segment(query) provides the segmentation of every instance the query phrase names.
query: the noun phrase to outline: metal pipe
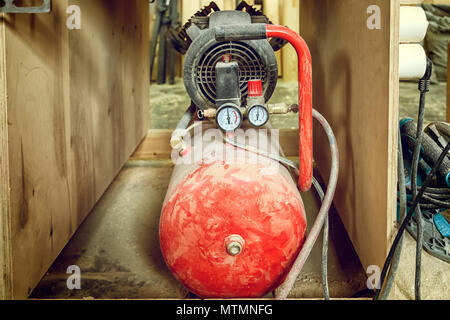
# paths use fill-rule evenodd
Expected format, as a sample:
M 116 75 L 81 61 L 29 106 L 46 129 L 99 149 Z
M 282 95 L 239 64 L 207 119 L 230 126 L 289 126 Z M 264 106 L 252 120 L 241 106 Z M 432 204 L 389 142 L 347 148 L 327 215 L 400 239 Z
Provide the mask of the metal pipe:
M 179 122 L 176 128 L 172 134 L 171 137 L 170 144 L 173 149 L 177 149 L 181 150 L 183 147 L 183 138 L 186 134 L 186 130 L 188 127 L 197 109 L 193 102 L 191 104 L 185 112 Z
M 196 107 L 192 102 L 191 104 L 185 112 L 180 120 L 177 125 L 176 129 L 186 129 L 191 121 L 195 113 L 197 108 Z
M 305 41 L 294 31 L 285 27 L 273 25 L 266 25 L 267 38 L 275 37 L 280 38 L 288 41 L 295 49 L 298 57 L 299 97 L 299 168 L 300 172 L 299 183 L 299 187 L 301 191 L 307 191 L 311 188 L 313 173 L 313 153 L 312 108 L 312 64 L 310 51 Z

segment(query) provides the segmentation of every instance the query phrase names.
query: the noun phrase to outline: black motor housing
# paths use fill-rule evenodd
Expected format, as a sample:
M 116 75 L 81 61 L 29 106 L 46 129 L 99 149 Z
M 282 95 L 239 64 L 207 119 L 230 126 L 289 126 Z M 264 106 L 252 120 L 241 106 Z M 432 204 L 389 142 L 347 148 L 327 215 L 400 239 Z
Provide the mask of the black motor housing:
M 267 40 L 231 41 L 218 42 L 215 38 L 215 27 L 223 25 L 243 25 L 252 23 L 251 17 L 248 13 L 240 11 L 220 11 L 210 14 L 208 27 L 193 25 L 188 29 L 188 35 L 193 41 L 186 54 L 183 70 L 183 75 L 185 87 L 193 102 L 200 109 L 217 108 L 216 99 L 216 64 L 222 61 L 224 56 L 228 55 L 232 61 L 237 63 L 239 67 L 239 86 L 241 93 L 241 104 L 245 105 L 248 93 L 248 80 L 261 79 L 263 83 L 264 98 L 266 102 L 270 99 L 275 89 L 278 77 L 278 67 L 276 58 L 272 47 Z

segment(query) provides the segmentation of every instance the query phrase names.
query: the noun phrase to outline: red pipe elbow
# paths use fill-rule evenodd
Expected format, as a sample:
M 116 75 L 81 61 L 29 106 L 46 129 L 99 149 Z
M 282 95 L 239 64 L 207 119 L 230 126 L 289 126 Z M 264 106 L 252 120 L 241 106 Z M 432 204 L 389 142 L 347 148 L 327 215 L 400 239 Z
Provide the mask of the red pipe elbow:
M 310 51 L 305 41 L 294 31 L 286 27 L 273 25 L 266 25 L 266 32 L 267 38 L 276 37 L 287 40 L 296 50 L 298 58 L 299 92 L 299 181 L 299 187 L 301 191 L 307 191 L 311 188 L 313 173 L 313 143 L 312 120 L 312 64 Z

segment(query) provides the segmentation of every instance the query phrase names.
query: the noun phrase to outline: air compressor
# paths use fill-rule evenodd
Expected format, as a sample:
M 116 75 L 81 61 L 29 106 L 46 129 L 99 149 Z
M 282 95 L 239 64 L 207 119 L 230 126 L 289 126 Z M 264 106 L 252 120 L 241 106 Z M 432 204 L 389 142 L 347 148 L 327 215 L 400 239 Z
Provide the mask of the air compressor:
M 285 27 L 253 21 L 249 13 L 241 11 L 217 11 L 197 24 L 193 23 L 186 32 L 192 42 L 186 53 L 183 69 L 183 81 L 192 102 L 171 138 L 175 165 L 161 213 L 159 231 L 161 251 L 168 267 L 175 277 L 194 294 L 203 298 L 256 298 L 281 288 L 280 297 L 286 297 L 309 253 L 325 221 L 333 196 L 337 178 L 337 147 L 331 128 L 315 110 L 314 114 L 327 130 L 333 153 L 333 169 L 324 203 L 317 219 L 306 238 L 307 224 L 304 205 L 299 191 L 308 191 L 313 183 L 312 90 L 312 69 L 310 52 L 304 40 L 295 32 Z M 278 142 L 270 137 L 264 148 L 236 142 L 238 131 L 252 130 L 259 135 L 271 136 L 270 115 L 276 113 L 291 113 L 298 112 L 299 122 L 299 167 L 272 150 L 280 150 Z M 274 51 L 268 38 L 281 38 L 293 45 L 298 55 L 299 85 L 299 105 L 268 104 L 277 84 L 278 68 Z M 219 130 L 221 138 L 205 140 L 206 130 Z M 240 157 L 235 156 L 240 151 Z

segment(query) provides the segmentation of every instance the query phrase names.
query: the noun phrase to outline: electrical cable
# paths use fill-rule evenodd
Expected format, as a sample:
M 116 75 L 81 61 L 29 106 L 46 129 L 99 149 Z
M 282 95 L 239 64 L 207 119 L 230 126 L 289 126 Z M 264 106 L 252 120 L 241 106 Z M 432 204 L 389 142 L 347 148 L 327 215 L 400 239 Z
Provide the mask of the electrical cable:
M 440 192 L 436 192 L 429 189 L 431 188 L 427 188 L 427 189 L 424 194 L 425 195 L 429 195 L 427 196 L 432 197 L 438 199 L 450 199 L 450 189 L 435 189 L 438 190 L 444 190 Z M 411 187 L 407 186 L 406 187 L 407 191 L 411 191 Z
M 448 194 L 438 194 L 428 193 L 423 194 L 425 195 L 436 200 L 448 200 L 450 199 L 450 195 Z
M 399 191 L 399 221 L 401 221 L 405 218 L 407 209 L 407 204 L 406 187 L 404 171 L 403 155 L 401 135 L 399 130 L 398 163 L 398 169 Z M 381 300 L 386 300 L 389 296 L 392 287 L 394 283 L 395 278 L 398 268 L 400 260 L 401 254 L 404 235 L 401 235 L 399 242 L 392 260 L 392 264 L 389 270 L 389 274 L 388 274 L 385 287 L 381 295 Z
M 436 205 L 430 204 L 419 203 L 418 205 L 423 209 L 430 210 L 439 209 L 440 207 Z M 412 201 L 408 201 L 408 206 L 412 206 L 413 202 Z
M 439 207 L 444 208 L 450 209 L 450 203 L 448 202 L 438 200 L 431 197 L 426 194 L 425 193 L 422 197 L 423 201 L 424 199 L 424 204 L 432 204 Z
M 422 196 L 427 188 L 431 182 L 434 175 L 435 175 L 443 161 L 446 157 L 450 149 L 450 143 L 448 143 L 441 154 L 438 160 L 434 165 L 431 172 L 427 176 L 425 180 L 413 202 L 408 211 L 408 213 L 402 223 L 392 244 L 385 262 L 380 276 L 379 287 L 375 292 L 374 300 L 378 300 L 380 297 L 381 289 L 383 285 L 389 267 L 390 267 L 394 254 L 399 243 L 402 237 L 407 225 L 411 219 L 416 208 Z
M 425 193 L 422 197 L 421 201 L 419 204 L 421 208 L 441 208 L 450 209 L 450 202 L 444 200 L 450 200 L 448 196 L 442 195 L 432 195 Z M 408 203 L 412 203 L 410 200 Z M 399 200 L 399 197 L 396 198 Z
M 432 63 L 429 58 L 427 61 L 427 68 L 424 77 L 419 82 L 418 88 L 420 92 L 420 96 L 419 111 L 417 124 L 416 143 L 413 153 L 411 179 L 413 200 L 417 195 L 417 179 L 419 160 L 423 137 L 423 128 L 425 112 L 425 97 L 427 92 L 429 92 L 430 80 L 432 68 Z M 424 227 L 422 217 L 422 212 L 420 206 L 416 206 L 415 212 L 416 214 L 415 218 L 417 226 L 416 255 L 415 289 L 415 296 L 416 300 L 421 300 L 421 267 Z
M 448 194 L 450 198 L 450 189 L 448 188 L 436 188 L 428 187 L 425 193 L 442 194 Z

